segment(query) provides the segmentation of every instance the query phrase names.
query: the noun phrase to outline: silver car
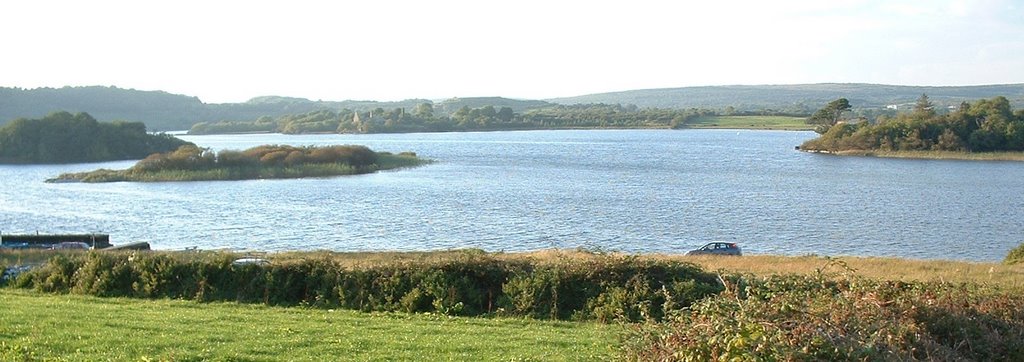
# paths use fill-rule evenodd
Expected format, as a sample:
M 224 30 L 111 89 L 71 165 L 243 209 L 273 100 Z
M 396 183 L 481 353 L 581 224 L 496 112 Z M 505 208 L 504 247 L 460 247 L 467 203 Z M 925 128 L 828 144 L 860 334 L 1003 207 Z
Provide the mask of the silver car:
M 742 255 L 741 248 L 736 243 L 724 242 L 711 242 L 698 249 L 687 252 L 686 255 L 731 255 L 738 256 Z

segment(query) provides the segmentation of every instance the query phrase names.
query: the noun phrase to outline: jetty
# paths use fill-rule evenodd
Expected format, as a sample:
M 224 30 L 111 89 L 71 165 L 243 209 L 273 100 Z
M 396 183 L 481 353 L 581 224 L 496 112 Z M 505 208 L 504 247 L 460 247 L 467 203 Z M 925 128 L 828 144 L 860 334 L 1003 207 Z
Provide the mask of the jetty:
M 84 244 L 93 249 L 101 249 L 110 248 L 112 245 L 108 234 L 9 234 L 7 235 L 0 235 L 0 247 L 6 248 L 25 249 L 52 249 L 61 248 L 66 245 L 80 245 Z

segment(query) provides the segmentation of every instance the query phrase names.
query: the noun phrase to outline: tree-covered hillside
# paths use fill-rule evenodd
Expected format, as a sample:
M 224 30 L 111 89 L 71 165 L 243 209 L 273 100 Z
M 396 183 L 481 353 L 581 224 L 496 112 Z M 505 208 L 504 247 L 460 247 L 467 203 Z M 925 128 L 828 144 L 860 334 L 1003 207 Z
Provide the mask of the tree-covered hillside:
M 809 114 L 834 99 L 845 97 L 857 108 L 883 108 L 887 106 L 896 106 L 900 109 L 908 109 L 921 94 L 928 94 L 937 107 L 957 107 L 961 102 L 1004 96 L 1016 107 L 1024 106 L 1024 84 L 941 87 L 903 86 L 868 84 L 845 84 L 828 83 L 824 84 L 778 85 L 736 85 L 635 90 L 550 99 L 548 101 L 561 104 L 584 104 L 595 103 L 618 104 L 634 104 L 641 107 L 722 109 L 732 107 L 739 111 L 759 111 L 768 109 L 784 113 Z
M 138 122 L 123 122 L 101 123 L 86 113 L 55 112 L 40 119 L 30 119 L 20 118 L 0 128 L 0 163 L 70 163 L 138 159 L 146 158 L 149 154 L 171 151 L 189 143 L 165 134 L 154 135 L 146 132 L 146 125 Z

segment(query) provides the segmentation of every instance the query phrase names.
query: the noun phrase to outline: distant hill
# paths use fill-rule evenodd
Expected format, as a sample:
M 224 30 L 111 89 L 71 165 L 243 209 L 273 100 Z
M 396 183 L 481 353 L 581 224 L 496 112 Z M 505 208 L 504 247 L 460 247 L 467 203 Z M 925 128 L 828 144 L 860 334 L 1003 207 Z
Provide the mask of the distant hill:
M 17 118 L 25 118 L 32 119 L 41 118 L 55 111 L 65 111 L 73 113 L 86 112 L 96 119 L 102 121 L 124 120 L 144 122 L 150 130 L 156 129 L 169 130 L 174 129 L 173 125 L 186 123 L 201 116 L 205 110 L 204 105 L 198 98 L 172 94 L 160 91 L 142 91 L 109 87 L 92 86 L 86 87 L 42 88 L 33 89 L 5 88 L 0 87 L 0 125 Z
M 550 99 L 546 101 L 561 104 L 584 104 L 595 103 L 618 104 L 634 104 L 640 107 L 675 108 L 698 108 L 721 109 L 732 106 L 738 111 L 756 111 L 768 109 L 798 113 L 810 113 L 832 100 L 842 97 L 846 97 L 855 108 L 880 108 L 890 105 L 910 105 L 922 94 L 927 94 L 930 100 L 938 106 L 958 105 L 962 102 L 1005 95 L 1017 108 L 1024 103 L 1024 84 L 940 87 L 924 86 L 898 86 L 890 85 L 821 83 L 823 84 L 710 86 L 635 90 Z
M 276 117 L 289 114 L 298 114 L 323 109 L 337 109 L 368 110 L 376 108 L 392 109 L 401 107 L 410 108 L 430 100 L 418 99 L 394 102 L 358 101 L 313 101 L 302 98 L 268 96 L 255 98 L 243 103 L 206 104 L 196 97 L 168 93 L 161 91 L 145 91 L 112 87 L 88 86 L 81 87 L 46 88 L 28 89 L 0 87 L 0 126 L 18 118 L 34 119 L 43 117 L 55 111 L 86 112 L 99 121 L 109 121 L 122 120 L 144 122 L 149 131 L 188 130 L 194 123 L 226 120 L 239 121 L 252 121 L 262 116 Z
M 237 121 L 251 122 L 263 116 L 277 117 L 321 110 L 340 110 L 367 111 L 379 108 L 390 110 L 401 108 L 411 110 L 421 103 L 433 103 L 436 115 L 448 115 L 463 107 L 476 108 L 487 106 L 512 108 L 517 114 L 558 104 L 631 104 L 641 107 L 684 109 L 692 108 L 725 109 L 732 106 L 735 111 L 772 111 L 795 114 L 810 114 L 828 102 L 840 97 L 846 97 L 855 109 L 882 108 L 888 105 L 911 105 L 922 94 L 927 94 L 934 104 L 941 107 L 997 96 L 1006 96 L 1016 108 L 1024 107 L 1024 84 L 993 85 L 954 87 L 931 87 L 860 84 L 806 84 L 802 85 L 739 85 L 636 90 L 543 100 L 521 100 L 498 97 L 453 98 L 436 102 L 424 99 L 412 99 L 394 102 L 348 100 L 342 101 L 315 101 L 303 98 L 272 96 L 257 97 L 242 103 L 207 104 L 196 97 L 162 92 L 97 86 L 29 89 L 0 87 L 0 126 L 16 118 L 40 118 L 55 111 L 86 112 L 99 121 L 127 120 L 145 123 L 149 131 L 186 130 L 198 122 Z

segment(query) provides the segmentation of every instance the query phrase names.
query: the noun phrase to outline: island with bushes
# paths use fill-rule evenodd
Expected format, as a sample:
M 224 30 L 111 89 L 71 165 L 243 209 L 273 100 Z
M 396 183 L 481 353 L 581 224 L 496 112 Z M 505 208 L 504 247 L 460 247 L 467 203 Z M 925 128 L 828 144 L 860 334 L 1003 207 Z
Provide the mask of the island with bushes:
M 817 124 L 816 131 L 822 135 L 801 145 L 800 149 L 811 152 L 892 157 L 971 159 L 1004 160 L 1024 160 L 1024 110 L 1013 110 L 1008 99 L 1004 97 L 980 100 L 973 103 L 964 103 L 945 114 L 940 114 L 928 99 L 927 95 L 922 95 L 915 104 L 911 112 L 900 114 L 893 118 L 882 117 L 873 122 L 862 120 L 844 120 L 841 115 L 851 107 L 844 97 L 831 102 L 812 116 L 809 121 Z
M 88 172 L 63 174 L 46 182 L 116 182 L 127 181 L 142 182 L 277 179 L 336 176 L 371 173 L 376 171 L 415 166 L 430 162 L 411 152 L 398 153 L 376 152 L 364 146 L 346 145 L 296 147 L 285 145 L 262 145 L 242 151 L 224 150 L 217 152 L 191 145 L 185 145 L 172 152 L 152 154 L 130 168 L 123 170 L 100 169 Z
M 190 143 L 166 134 L 147 134 L 145 123 L 137 122 L 99 122 L 87 113 L 54 112 L 40 119 L 17 119 L 0 128 L 0 163 L 11 164 L 49 164 L 95 162 L 140 159 L 154 153 L 172 151 Z

